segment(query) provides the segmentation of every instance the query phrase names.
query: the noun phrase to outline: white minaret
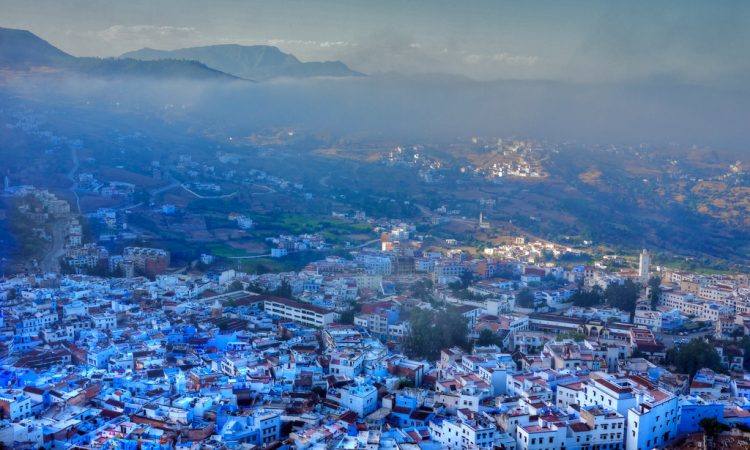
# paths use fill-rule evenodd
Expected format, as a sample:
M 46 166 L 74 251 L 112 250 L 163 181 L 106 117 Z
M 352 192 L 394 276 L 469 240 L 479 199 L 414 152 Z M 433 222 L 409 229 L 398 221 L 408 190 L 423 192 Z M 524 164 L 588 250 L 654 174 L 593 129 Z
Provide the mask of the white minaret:
M 639 277 L 643 282 L 647 282 L 649 278 L 650 264 L 650 255 L 648 250 L 644 249 L 640 255 L 639 264 Z

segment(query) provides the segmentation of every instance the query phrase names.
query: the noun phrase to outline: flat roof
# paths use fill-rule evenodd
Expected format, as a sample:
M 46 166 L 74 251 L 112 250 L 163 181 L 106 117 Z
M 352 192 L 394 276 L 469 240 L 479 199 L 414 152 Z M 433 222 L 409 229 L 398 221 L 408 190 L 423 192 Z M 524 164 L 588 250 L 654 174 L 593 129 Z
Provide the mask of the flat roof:
M 323 308 L 315 305 L 281 297 L 269 296 L 262 296 L 262 300 L 265 302 L 266 301 L 278 303 L 295 308 L 307 310 L 315 312 L 320 314 L 324 314 L 333 313 L 333 311 L 328 309 Z

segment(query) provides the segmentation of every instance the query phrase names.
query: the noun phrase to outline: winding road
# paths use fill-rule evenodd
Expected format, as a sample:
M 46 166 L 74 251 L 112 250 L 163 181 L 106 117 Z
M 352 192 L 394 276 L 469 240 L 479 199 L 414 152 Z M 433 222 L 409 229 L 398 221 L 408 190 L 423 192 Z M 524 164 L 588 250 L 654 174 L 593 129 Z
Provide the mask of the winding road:
M 197 193 L 192 190 L 185 185 L 183 183 L 181 186 L 182 188 L 196 197 L 202 199 L 221 199 L 230 198 L 236 195 L 236 191 L 229 194 L 225 194 L 216 196 L 205 196 Z

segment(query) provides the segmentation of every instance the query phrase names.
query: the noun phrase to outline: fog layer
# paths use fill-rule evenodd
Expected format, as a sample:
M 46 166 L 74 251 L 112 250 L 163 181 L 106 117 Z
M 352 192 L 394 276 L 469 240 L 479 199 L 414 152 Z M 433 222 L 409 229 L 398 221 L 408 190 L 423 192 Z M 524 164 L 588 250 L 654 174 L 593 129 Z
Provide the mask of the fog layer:
M 745 90 L 723 90 L 662 80 L 625 84 L 573 84 L 558 82 L 519 81 L 477 82 L 458 78 L 381 76 L 358 79 L 323 79 L 261 83 L 122 80 L 106 81 L 69 77 L 15 78 L 0 86 L 6 94 L 36 100 L 41 104 L 160 114 L 224 132 L 228 136 L 241 136 L 270 127 L 292 127 L 344 136 L 357 135 L 390 138 L 437 139 L 481 135 L 504 136 L 514 135 L 548 139 L 608 143 L 672 142 L 726 147 L 745 154 L 748 140 L 747 125 L 750 121 L 750 94 Z

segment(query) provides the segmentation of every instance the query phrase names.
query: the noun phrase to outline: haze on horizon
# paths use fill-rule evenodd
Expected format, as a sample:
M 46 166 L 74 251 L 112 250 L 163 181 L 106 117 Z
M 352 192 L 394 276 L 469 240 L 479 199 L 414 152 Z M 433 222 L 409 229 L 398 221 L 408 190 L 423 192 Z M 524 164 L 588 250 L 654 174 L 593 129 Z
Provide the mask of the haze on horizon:
M 314 195 L 357 199 L 346 207 L 406 202 L 411 194 L 429 200 L 432 208 L 457 200 L 475 203 L 478 195 L 503 199 L 503 220 L 521 220 L 522 226 L 562 238 L 605 239 L 616 245 L 650 246 L 746 261 L 747 232 L 750 101 L 747 18 L 750 3 L 694 1 L 614 4 L 599 2 L 427 2 L 297 1 L 259 2 L 176 0 L 122 2 L 79 0 L 24 2 L 0 0 L 0 135 L 15 184 L 55 185 L 75 194 L 78 184 L 73 172 L 58 171 L 70 164 L 92 174 L 131 166 L 135 174 L 152 174 L 154 160 L 178 165 L 184 155 L 200 157 L 208 169 L 225 151 L 248 158 L 246 169 L 265 168 L 323 188 Z M 184 47 L 224 44 L 273 44 L 309 65 L 273 49 L 232 47 L 193 49 Z M 545 180 L 531 190 L 513 178 L 511 173 Z M 396 146 L 415 152 L 397 158 L 389 154 Z M 340 184 L 318 183 L 334 172 Z M 230 176 L 244 190 L 242 172 Z M 305 211 L 298 198 L 283 199 Z M 135 51 L 147 47 L 181 52 Z M 403 215 L 400 205 L 388 214 Z M 74 148 L 85 149 L 78 161 Z
M 364 73 L 441 74 L 457 75 L 479 80 L 514 79 L 584 82 L 620 82 L 659 80 L 704 84 L 722 88 L 745 89 L 744 77 L 750 70 L 750 3 L 738 1 L 636 1 L 624 2 L 558 1 L 514 2 L 479 0 L 456 2 L 439 0 L 397 1 L 293 1 L 177 0 L 147 1 L 42 0 L 36 1 L 0 0 L 0 26 L 27 29 L 76 56 L 114 56 L 144 47 L 163 49 L 227 43 L 274 45 L 304 60 L 339 60 Z
M 290 127 L 343 136 L 426 140 L 473 136 L 521 136 L 559 141 L 723 147 L 743 158 L 749 157 L 747 127 L 750 120 L 750 90 L 746 81 L 750 68 L 750 3 L 734 1 L 596 2 L 513 2 L 478 0 L 456 3 L 445 1 L 291 1 L 175 0 L 143 1 L 42 0 L 31 2 L 0 0 L 0 26 L 28 30 L 74 56 L 114 56 L 145 47 L 168 49 L 226 43 L 275 45 L 305 61 L 339 60 L 370 77 L 279 79 L 259 83 L 185 82 L 180 79 L 138 81 L 124 77 L 93 81 L 73 74 L 66 83 L 19 79 L 5 86 L 7 93 L 37 96 L 40 104 L 76 105 L 82 97 L 106 110 L 113 104 L 132 103 L 135 110 L 160 111 L 167 105 L 185 105 L 184 114 L 203 127 L 213 123 L 227 133 L 244 136 L 267 127 Z

